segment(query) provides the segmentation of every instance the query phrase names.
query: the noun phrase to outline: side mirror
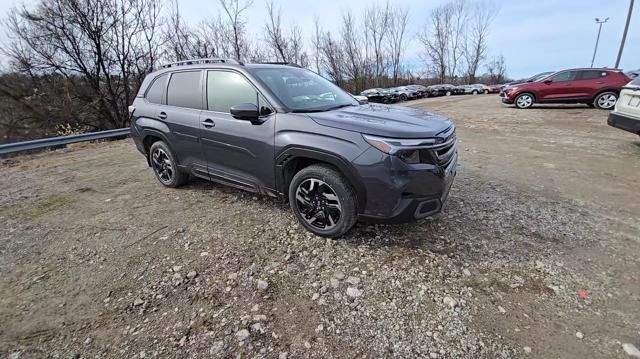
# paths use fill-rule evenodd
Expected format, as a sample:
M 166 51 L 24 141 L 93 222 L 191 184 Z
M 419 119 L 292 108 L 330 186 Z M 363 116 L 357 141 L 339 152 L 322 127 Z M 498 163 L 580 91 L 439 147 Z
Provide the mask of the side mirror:
M 369 102 L 367 97 L 365 96 L 357 95 L 352 96 L 361 104 L 367 104 Z
M 247 103 L 241 103 L 230 108 L 230 114 L 236 119 L 249 121 L 253 123 L 259 123 L 259 112 L 258 108 L 255 104 Z

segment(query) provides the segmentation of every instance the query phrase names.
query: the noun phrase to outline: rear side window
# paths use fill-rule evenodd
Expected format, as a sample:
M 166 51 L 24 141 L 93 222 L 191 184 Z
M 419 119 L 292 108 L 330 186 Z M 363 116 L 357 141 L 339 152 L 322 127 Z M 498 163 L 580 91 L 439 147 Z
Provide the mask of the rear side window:
M 640 86 L 640 76 L 638 76 L 629 84 L 631 85 Z
M 585 70 L 587 71 L 581 71 L 581 74 L 580 79 L 583 80 L 589 80 L 598 79 L 607 76 L 607 72 L 605 71 L 589 70 Z
M 187 72 L 176 72 L 171 75 L 167 92 L 167 105 L 179 107 L 198 109 L 202 109 L 202 87 L 200 82 L 201 78 L 201 71 L 189 71 Z
M 167 74 L 163 74 L 155 79 L 147 91 L 145 98 L 150 102 L 158 104 L 162 104 L 162 100 L 164 92 L 166 85 Z
M 273 112 L 266 101 L 244 76 L 234 72 L 224 71 L 208 71 L 207 80 L 207 102 L 208 110 L 212 111 L 230 113 L 230 107 L 243 103 L 252 103 L 259 107 L 260 113 L 264 115 Z
M 554 82 L 567 81 L 571 81 L 575 79 L 576 75 L 576 71 L 567 71 L 556 75 L 552 78 L 553 83 Z

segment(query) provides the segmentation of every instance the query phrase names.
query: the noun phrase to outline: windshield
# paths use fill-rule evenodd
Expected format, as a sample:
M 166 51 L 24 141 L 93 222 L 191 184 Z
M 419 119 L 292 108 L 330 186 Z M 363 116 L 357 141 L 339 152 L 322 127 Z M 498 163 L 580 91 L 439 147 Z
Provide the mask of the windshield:
M 547 77 L 549 75 L 555 72 L 545 72 L 543 73 L 542 73 L 535 75 L 527 80 L 529 82 L 535 82 Z
M 325 111 L 346 106 L 357 105 L 358 103 L 353 97 L 328 80 L 308 70 L 292 67 L 285 66 L 281 67 L 261 68 L 252 69 L 252 71 L 272 92 L 285 106 L 293 112 L 306 112 Z

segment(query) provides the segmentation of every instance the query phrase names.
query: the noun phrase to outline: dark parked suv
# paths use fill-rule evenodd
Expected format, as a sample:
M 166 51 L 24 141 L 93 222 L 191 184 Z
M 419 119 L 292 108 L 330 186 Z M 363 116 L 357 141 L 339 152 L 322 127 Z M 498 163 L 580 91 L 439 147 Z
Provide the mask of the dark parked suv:
M 337 237 L 348 231 L 358 219 L 389 222 L 409 221 L 438 213 L 446 199 L 456 173 L 457 155 L 455 126 L 449 119 L 435 114 L 409 108 L 375 104 L 361 104 L 349 94 L 319 75 L 294 65 L 278 64 L 247 64 L 225 59 L 201 59 L 169 64 L 146 77 L 130 110 L 132 136 L 139 151 L 144 155 L 159 181 L 165 186 L 176 187 L 185 183 L 190 175 L 263 194 L 287 198 L 296 217 L 307 230 L 322 236 Z

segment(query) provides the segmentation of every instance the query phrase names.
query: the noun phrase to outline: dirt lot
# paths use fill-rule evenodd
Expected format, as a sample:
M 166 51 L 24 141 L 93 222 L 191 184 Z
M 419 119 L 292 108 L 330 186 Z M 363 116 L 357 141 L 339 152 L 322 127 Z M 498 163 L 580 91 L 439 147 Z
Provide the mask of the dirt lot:
M 562 358 L 626 358 L 624 342 L 640 347 L 640 143 L 638 137 L 606 126 L 606 112 L 582 107 L 563 106 L 518 110 L 500 105 L 496 96 L 465 96 L 414 101 L 408 104 L 450 116 L 457 123 L 461 149 L 461 165 L 447 208 L 438 218 L 397 226 L 359 225 L 342 240 L 327 240 L 309 235 L 297 223 L 285 204 L 198 180 L 179 190 L 163 189 L 129 140 L 88 146 L 16 158 L 0 166 L 0 356 L 13 358 L 52 357 L 70 358 L 89 357 L 299 357 Z

